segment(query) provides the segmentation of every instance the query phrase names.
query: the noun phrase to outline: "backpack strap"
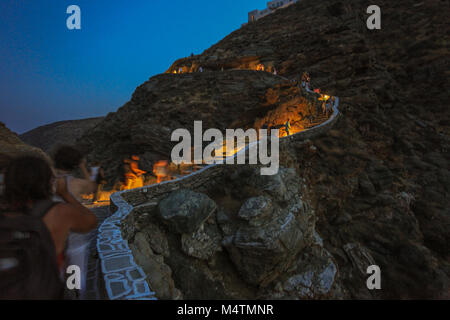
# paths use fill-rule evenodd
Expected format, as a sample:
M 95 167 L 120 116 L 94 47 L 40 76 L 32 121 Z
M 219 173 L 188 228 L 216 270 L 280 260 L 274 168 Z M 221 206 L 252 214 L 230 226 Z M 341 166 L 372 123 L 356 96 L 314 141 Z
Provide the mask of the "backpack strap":
M 42 218 L 47 214 L 50 209 L 59 203 L 60 202 L 55 202 L 49 199 L 45 199 L 47 200 L 41 200 L 35 203 L 31 209 L 27 211 L 27 214 L 34 217 L 38 218 Z

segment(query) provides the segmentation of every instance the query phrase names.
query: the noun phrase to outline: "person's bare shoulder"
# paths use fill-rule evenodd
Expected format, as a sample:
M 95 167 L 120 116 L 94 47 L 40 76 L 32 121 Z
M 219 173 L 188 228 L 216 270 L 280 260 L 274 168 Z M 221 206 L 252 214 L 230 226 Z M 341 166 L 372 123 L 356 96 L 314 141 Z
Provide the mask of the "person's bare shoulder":
M 60 230 L 70 228 L 72 217 L 73 212 L 71 206 L 65 203 L 57 203 L 46 213 L 43 219 L 47 226 L 50 230 L 54 230 L 58 229 Z
M 80 209 L 71 204 L 61 203 L 55 206 L 54 209 L 58 220 L 62 220 L 68 225 L 71 230 L 75 232 L 84 233 L 89 231 L 93 229 L 97 226 L 97 218 L 93 213 L 89 213 L 81 212 Z
M 66 219 L 73 215 L 75 210 L 73 206 L 69 204 L 65 203 L 56 203 L 48 213 L 47 215 L 56 215 L 59 217 L 57 218 Z

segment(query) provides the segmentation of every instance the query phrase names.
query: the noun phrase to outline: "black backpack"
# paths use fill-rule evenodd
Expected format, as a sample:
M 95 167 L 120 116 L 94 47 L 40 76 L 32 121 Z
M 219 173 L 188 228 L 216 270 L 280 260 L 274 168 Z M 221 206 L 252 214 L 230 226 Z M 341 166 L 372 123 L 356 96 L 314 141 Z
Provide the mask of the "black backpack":
M 40 300 L 63 299 L 64 286 L 59 274 L 57 263 L 55 247 L 50 233 L 42 219 L 45 215 L 56 203 L 48 200 L 38 202 L 28 212 L 7 215 L 7 211 L 0 212 L 0 300 Z

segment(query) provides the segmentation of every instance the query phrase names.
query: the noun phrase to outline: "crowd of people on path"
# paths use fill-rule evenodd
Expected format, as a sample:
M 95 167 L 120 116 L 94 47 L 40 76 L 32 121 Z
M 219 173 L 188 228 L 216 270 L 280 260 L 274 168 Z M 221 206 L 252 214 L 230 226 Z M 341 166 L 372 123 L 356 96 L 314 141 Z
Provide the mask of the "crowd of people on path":
M 311 78 L 308 72 L 304 72 L 300 77 L 300 81 L 299 88 L 301 87 L 307 91 L 311 93 L 315 93 L 319 95 L 319 101 L 322 101 L 322 103 L 308 108 L 309 110 L 307 114 L 299 113 L 300 120 L 294 121 L 290 118 L 286 119 L 288 120 L 282 124 L 270 126 L 266 123 L 262 125 L 261 129 L 267 129 L 270 136 L 271 129 L 277 129 L 281 130 L 280 136 L 289 136 L 293 133 L 292 126 L 296 126 L 299 121 L 308 120 L 312 124 L 318 115 L 322 114 L 324 116 L 329 117 L 332 112 L 333 114 L 333 107 L 336 102 L 336 98 L 333 96 L 329 96 L 320 92 L 320 89 L 316 89 L 312 90 L 311 82 Z M 298 79 L 289 80 L 294 83 L 298 83 Z M 274 69 L 274 73 L 277 71 Z
M 0 169 L 2 186 L 0 196 L 0 299 L 84 299 L 86 292 L 86 280 L 88 265 L 88 249 L 91 239 L 90 232 L 97 228 L 97 216 L 81 203 L 83 194 L 95 193 L 103 182 L 104 176 L 102 166 L 97 162 L 89 171 L 83 154 L 72 146 L 62 146 L 54 153 L 52 161 L 36 155 L 27 155 L 0 161 Z M 74 265 L 79 272 L 73 288 L 68 288 L 67 283 Z
M 308 73 L 309 72 L 304 72 L 301 77 L 301 84 L 303 89 L 310 89 L 310 83 L 311 79 Z
M 320 106 L 320 112 L 324 115 L 329 116 L 333 111 L 333 107 L 335 103 L 335 97 L 331 97 L 325 94 L 321 93 L 320 89 L 316 89 L 312 90 L 311 81 L 311 80 L 310 76 L 308 72 L 304 72 L 301 77 L 301 84 L 302 88 L 310 92 L 312 92 L 316 93 L 320 95 L 319 101 L 322 101 L 322 104 Z
M 276 67 L 266 67 L 264 64 L 260 63 L 256 65 L 256 71 L 264 71 L 269 72 L 269 70 L 271 70 L 270 72 L 274 75 L 278 75 L 278 71 L 277 71 Z M 187 73 L 183 71 L 185 67 L 177 67 L 179 68 L 175 68 L 172 72 L 174 74 L 178 74 Z M 196 69 L 196 72 L 203 73 L 205 70 L 202 65 Z M 223 66 L 219 69 L 223 72 L 225 69 Z M 188 73 L 192 71 L 187 71 Z

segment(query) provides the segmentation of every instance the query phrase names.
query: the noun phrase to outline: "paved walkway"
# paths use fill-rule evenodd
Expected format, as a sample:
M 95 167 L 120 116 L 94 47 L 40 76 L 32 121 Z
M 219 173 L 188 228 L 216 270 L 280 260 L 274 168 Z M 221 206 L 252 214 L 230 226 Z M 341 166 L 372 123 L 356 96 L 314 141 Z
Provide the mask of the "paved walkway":
M 86 285 L 87 287 L 86 300 L 104 300 L 108 299 L 105 291 L 104 286 L 103 276 L 101 271 L 100 262 L 97 250 L 97 244 L 98 228 L 91 232 L 90 237 L 89 253 L 87 278 Z M 93 213 L 97 216 L 98 222 L 98 227 L 103 223 L 105 219 L 111 215 L 109 208 L 109 204 L 101 207 L 94 207 L 90 208 Z

